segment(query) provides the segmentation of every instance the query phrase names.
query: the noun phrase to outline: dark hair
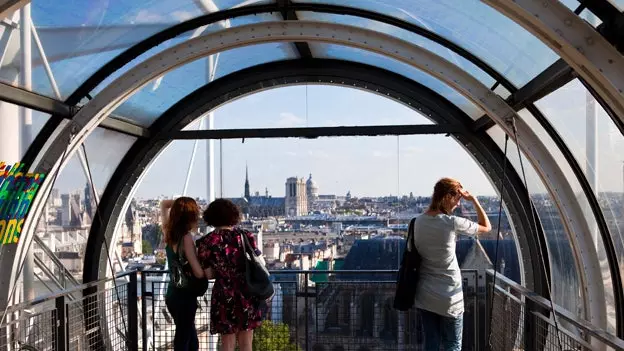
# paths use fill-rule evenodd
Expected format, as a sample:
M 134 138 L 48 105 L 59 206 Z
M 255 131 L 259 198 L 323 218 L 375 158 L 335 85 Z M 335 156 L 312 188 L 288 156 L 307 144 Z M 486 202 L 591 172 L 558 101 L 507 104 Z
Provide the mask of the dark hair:
M 233 226 L 239 223 L 241 216 L 240 208 L 231 201 L 226 199 L 217 199 L 210 203 L 209 205 L 203 213 L 203 218 L 207 225 L 214 227 L 227 226 Z
M 195 200 L 189 197 L 180 197 L 175 200 L 170 210 L 168 220 L 165 224 L 164 233 L 165 231 L 165 240 L 168 245 L 177 245 L 183 236 L 189 233 L 194 228 L 198 225 L 200 209 Z
M 456 196 L 459 191 L 463 188 L 460 182 L 454 179 L 450 178 L 442 178 L 435 184 L 431 202 L 429 209 L 435 211 L 440 211 L 446 214 L 449 214 L 447 209 L 444 206 L 443 202 L 447 195 Z

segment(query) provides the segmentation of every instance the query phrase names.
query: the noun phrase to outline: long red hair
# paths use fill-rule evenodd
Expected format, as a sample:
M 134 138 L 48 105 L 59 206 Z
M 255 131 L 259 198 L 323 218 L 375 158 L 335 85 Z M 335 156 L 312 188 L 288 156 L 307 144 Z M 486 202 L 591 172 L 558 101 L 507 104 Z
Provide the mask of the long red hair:
M 180 197 L 175 200 L 170 210 L 167 223 L 164 224 L 165 242 L 170 246 L 177 245 L 183 236 L 187 234 L 197 226 L 199 219 L 200 209 L 196 201 L 189 197 Z

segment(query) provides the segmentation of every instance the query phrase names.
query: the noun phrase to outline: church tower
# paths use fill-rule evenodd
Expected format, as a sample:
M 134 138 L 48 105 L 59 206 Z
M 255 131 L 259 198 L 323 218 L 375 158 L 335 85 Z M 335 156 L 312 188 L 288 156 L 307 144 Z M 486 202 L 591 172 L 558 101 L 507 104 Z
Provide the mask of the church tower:
M 246 164 L 246 174 L 244 188 L 244 196 L 248 201 L 250 198 L 250 188 L 248 176 L 248 168 Z

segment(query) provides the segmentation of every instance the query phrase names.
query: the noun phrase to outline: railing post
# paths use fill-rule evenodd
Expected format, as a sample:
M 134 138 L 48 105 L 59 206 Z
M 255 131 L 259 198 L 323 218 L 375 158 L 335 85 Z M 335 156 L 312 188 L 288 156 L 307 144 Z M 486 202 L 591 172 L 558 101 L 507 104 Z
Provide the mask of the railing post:
M 524 319 L 523 317 L 524 323 L 523 327 L 524 331 L 524 349 L 527 351 L 532 351 L 537 350 L 536 345 L 537 345 L 536 340 L 538 335 L 537 330 L 538 332 L 537 324 L 536 326 L 537 321 L 533 312 L 535 309 L 535 305 L 532 300 L 525 298 Z
M 56 338 L 55 351 L 65 351 L 69 350 L 68 339 L 67 311 L 66 302 L 66 296 L 62 295 L 57 297 L 55 301 L 56 321 Z
M 135 271 L 129 275 L 129 279 L 127 293 L 127 300 L 128 324 L 128 346 L 129 350 L 134 351 L 138 350 L 138 307 L 137 284 L 137 272 Z
M 147 285 L 146 280 L 147 274 L 141 271 L 141 312 L 142 310 L 141 316 L 142 322 L 141 320 L 142 342 L 142 350 L 145 351 L 148 349 L 147 322 L 147 310 L 146 293 L 147 295 L 146 288 Z
M 494 291 L 494 285 L 495 283 L 492 276 L 486 270 L 485 289 L 485 302 L 484 304 L 485 310 L 483 315 L 485 316 L 483 323 L 480 324 L 484 326 L 482 337 L 482 341 L 483 348 L 491 351 L 490 338 L 491 325 L 492 307 L 492 299 Z
M 309 310 L 308 284 L 308 272 L 304 272 L 304 292 L 305 296 L 304 299 L 305 309 L 304 307 L 305 313 L 305 350 L 309 351 L 309 314 L 308 316 Z

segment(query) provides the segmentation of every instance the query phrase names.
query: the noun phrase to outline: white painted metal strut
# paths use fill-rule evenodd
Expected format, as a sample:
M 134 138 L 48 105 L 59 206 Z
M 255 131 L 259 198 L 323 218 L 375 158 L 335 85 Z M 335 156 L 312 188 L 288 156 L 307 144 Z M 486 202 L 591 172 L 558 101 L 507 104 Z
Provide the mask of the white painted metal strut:
M 117 107 L 146 84 L 169 71 L 196 59 L 239 47 L 270 42 L 291 42 L 295 41 L 324 42 L 353 47 L 381 54 L 400 61 L 431 74 L 451 86 L 479 106 L 509 134 L 514 135 L 506 122 L 516 117 L 519 138 L 518 143 L 546 184 L 559 210 L 574 251 L 581 278 L 585 303 L 585 314 L 594 325 L 604 328 L 606 323 L 604 290 L 602 284 L 590 284 L 589 278 L 601 275 L 592 239 L 585 235 L 588 231 L 588 225 L 574 193 L 556 162 L 543 144 L 527 124 L 522 121 L 511 107 L 476 79 L 450 62 L 420 47 L 394 37 L 366 29 L 331 23 L 299 21 L 281 21 L 248 25 L 212 33 L 187 41 L 160 53 L 133 68 L 106 87 L 80 110 L 69 124 L 63 128 L 37 164 L 32 167 L 30 171 L 53 173 L 62 166 L 60 160 L 69 140 L 69 152 L 70 156 L 91 131 Z M 21 259 L 20 248 L 28 245 L 44 201 L 42 196 L 38 196 L 33 203 L 33 208 L 24 225 L 25 234 L 19 244 L 16 263 Z M 47 193 L 52 185 L 50 181 L 51 177 L 47 177 L 40 190 L 43 194 Z

